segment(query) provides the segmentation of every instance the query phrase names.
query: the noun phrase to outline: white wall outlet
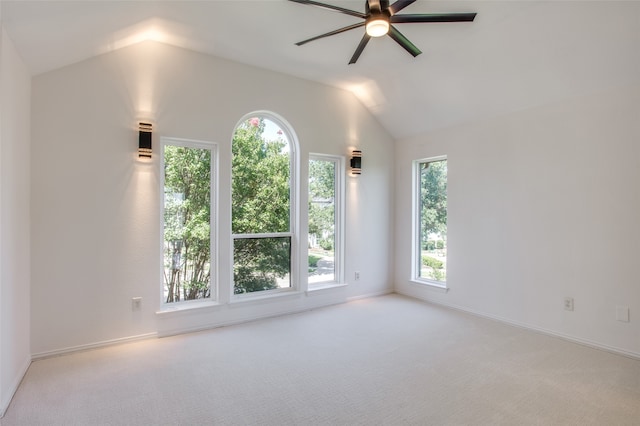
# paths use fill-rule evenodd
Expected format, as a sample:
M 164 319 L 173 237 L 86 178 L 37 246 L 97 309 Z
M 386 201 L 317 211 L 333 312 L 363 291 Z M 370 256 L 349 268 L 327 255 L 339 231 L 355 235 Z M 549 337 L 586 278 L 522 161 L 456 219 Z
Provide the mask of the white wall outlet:
M 573 311 L 574 309 L 574 302 L 573 298 L 569 297 L 565 297 L 564 300 L 564 309 L 568 311 Z
M 354 280 L 357 281 L 360 279 L 360 273 L 359 271 L 355 271 L 354 274 Z
M 628 322 L 630 321 L 629 308 L 630 307 L 624 306 L 616 306 L 616 320 L 619 321 L 624 322 Z
M 142 301 L 142 297 L 135 297 L 133 298 L 132 299 L 132 310 L 135 311 L 140 310 Z

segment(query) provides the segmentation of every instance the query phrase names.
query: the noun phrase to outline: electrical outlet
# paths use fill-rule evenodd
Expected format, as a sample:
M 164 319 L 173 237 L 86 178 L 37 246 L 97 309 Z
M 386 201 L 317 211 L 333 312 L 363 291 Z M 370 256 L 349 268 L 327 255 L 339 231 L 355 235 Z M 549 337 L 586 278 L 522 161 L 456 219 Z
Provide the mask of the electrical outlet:
M 140 310 L 141 306 L 142 298 L 140 297 L 136 297 L 132 298 L 132 310 L 135 311 Z
M 360 273 L 359 271 L 355 271 L 354 276 L 354 280 L 357 281 L 360 279 Z
M 629 307 L 625 306 L 616 306 L 616 320 L 619 321 L 624 322 L 628 322 L 630 321 L 629 314 Z
M 564 300 L 564 309 L 568 311 L 573 311 L 574 309 L 574 302 L 573 298 L 569 297 L 565 297 Z

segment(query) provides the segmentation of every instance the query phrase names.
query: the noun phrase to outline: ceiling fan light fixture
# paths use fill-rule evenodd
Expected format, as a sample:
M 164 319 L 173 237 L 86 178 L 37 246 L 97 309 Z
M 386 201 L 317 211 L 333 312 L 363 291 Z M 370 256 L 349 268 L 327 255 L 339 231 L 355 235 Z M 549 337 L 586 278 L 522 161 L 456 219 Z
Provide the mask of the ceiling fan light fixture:
M 389 30 L 389 21 L 382 17 L 378 17 L 368 21 L 366 24 L 366 32 L 369 36 L 374 37 L 379 37 L 383 36 L 387 34 Z

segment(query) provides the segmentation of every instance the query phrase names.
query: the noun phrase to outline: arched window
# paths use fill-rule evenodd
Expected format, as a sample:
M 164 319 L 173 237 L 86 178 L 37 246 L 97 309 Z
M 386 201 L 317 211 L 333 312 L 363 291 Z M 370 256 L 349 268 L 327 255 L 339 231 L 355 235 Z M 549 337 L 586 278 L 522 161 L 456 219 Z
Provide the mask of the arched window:
M 295 134 L 283 119 L 272 113 L 258 112 L 245 116 L 235 128 L 232 145 L 232 223 L 234 294 L 241 294 L 265 291 L 281 291 L 294 288 L 294 258 L 297 251 L 295 233 L 295 193 L 296 147 Z

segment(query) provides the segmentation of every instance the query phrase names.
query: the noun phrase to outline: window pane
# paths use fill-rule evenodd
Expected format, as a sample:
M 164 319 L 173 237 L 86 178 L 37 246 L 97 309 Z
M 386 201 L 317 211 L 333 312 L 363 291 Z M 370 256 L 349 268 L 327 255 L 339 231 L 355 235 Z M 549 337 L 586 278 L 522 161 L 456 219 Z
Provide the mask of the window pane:
M 210 244 L 211 236 L 210 232 L 211 182 L 211 151 L 207 149 L 183 147 L 166 145 L 164 149 L 164 295 L 166 303 L 210 297 L 211 291 L 210 279 L 211 255 Z
M 283 288 L 290 288 L 291 242 L 291 237 L 267 237 L 263 238 L 234 238 L 234 294 L 248 293 Z
M 272 121 L 263 117 L 255 117 L 247 120 L 239 125 L 234 133 L 232 151 L 232 234 L 246 234 L 290 232 L 290 157 L 289 142 L 284 131 Z
M 335 237 L 336 221 L 336 163 L 332 161 L 311 159 L 309 163 L 309 239 L 308 270 L 310 284 L 331 281 L 335 281 L 336 277 L 335 268 L 335 251 L 336 241 Z
M 419 243 L 420 247 L 419 272 L 419 277 L 425 279 L 446 282 L 447 232 L 447 164 L 446 160 L 419 163 L 420 197 Z

